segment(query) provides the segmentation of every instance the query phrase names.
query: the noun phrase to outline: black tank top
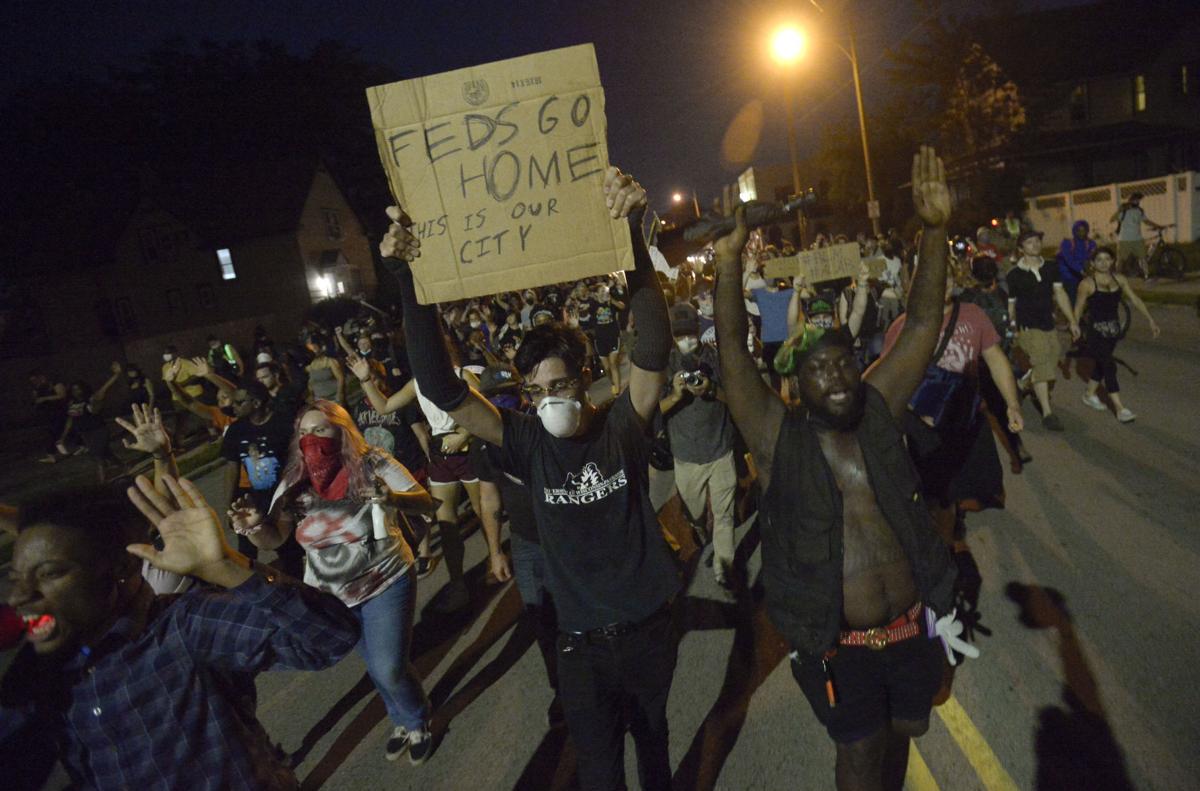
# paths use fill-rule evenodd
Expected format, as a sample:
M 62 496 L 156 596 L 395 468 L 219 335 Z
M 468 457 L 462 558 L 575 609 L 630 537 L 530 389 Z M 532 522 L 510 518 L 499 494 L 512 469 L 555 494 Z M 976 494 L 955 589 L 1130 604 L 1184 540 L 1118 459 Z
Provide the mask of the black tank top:
M 1088 307 L 1089 317 L 1092 323 L 1115 321 L 1119 321 L 1118 307 L 1122 298 L 1122 293 L 1120 289 L 1109 291 L 1102 290 L 1093 275 L 1093 281 L 1095 288 L 1093 295 L 1089 298 Z

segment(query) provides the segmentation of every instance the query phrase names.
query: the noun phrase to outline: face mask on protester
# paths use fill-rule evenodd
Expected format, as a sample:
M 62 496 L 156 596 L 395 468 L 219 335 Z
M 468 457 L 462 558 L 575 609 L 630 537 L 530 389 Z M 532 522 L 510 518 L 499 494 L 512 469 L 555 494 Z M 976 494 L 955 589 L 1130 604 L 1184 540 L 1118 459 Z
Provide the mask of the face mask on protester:
M 693 354 L 699 347 L 699 341 L 697 337 L 693 336 L 687 336 L 676 339 L 676 345 L 680 352 L 684 354 Z
M 557 437 L 564 438 L 572 436 L 578 428 L 581 420 L 581 403 L 577 400 L 552 396 L 546 396 L 537 407 L 537 413 L 543 425 L 548 432 Z
M 338 499 L 345 494 L 346 476 L 338 476 L 343 467 L 340 451 L 340 441 L 338 437 L 325 437 L 309 434 L 300 438 L 299 444 L 313 489 L 324 499 Z M 339 477 L 341 478 L 340 488 L 336 483 Z
M 171 362 L 175 359 L 175 355 L 168 353 L 163 353 L 162 358 L 165 362 Z

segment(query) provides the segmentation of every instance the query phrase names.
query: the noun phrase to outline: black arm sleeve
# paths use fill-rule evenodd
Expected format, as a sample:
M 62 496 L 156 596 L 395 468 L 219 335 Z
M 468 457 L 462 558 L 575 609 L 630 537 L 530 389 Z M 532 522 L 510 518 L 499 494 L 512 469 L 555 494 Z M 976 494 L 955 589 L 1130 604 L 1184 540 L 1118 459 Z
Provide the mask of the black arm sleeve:
M 634 320 L 637 337 L 631 355 L 631 362 L 643 370 L 660 371 L 666 368 L 673 341 L 667 307 L 641 229 L 642 210 L 630 215 L 629 222 L 635 269 L 626 275 L 629 291 L 629 304 Z
M 455 375 L 435 308 L 418 304 L 415 293 L 411 270 L 406 264 L 392 269 L 399 282 L 403 312 L 403 322 L 412 373 L 418 384 L 422 395 L 443 411 L 450 412 L 461 405 L 469 393 L 468 385 Z

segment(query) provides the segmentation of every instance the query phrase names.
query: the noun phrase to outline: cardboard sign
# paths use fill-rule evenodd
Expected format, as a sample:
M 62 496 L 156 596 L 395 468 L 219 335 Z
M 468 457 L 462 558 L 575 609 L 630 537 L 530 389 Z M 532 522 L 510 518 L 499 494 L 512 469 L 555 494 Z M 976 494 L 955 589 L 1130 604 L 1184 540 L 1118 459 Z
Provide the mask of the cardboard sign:
M 860 249 L 857 243 L 850 242 L 842 244 L 802 252 L 794 256 L 776 258 L 765 261 L 764 274 L 766 278 L 782 278 L 803 275 L 809 284 L 854 277 L 858 271 L 860 263 Z M 878 277 L 884 272 L 884 259 L 880 258 L 865 259 L 873 277 Z
M 379 152 L 395 198 L 410 216 L 421 243 L 421 255 L 413 268 L 419 302 L 429 304 L 561 282 L 633 268 L 628 222 L 611 219 L 603 201 L 603 174 L 608 165 L 604 101 L 594 49 L 587 44 L 376 87 L 366 90 Z

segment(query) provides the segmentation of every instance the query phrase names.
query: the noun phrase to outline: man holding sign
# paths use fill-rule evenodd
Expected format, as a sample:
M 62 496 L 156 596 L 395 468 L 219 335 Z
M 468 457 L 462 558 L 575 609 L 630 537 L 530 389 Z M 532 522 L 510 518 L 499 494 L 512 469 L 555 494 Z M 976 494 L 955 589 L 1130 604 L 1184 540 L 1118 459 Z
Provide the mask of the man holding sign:
M 585 789 L 625 788 L 623 751 L 626 729 L 634 736 L 642 789 L 668 789 L 671 783 L 666 705 L 678 650 L 668 607 L 681 586 L 680 573 L 648 498 L 649 423 L 656 410 L 673 341 L 668 314 L 640 228 L 646 204 L 645 191 L 629 176 L 610 166 L 594 199 L 613 220 L 627 220 L 635 269 L 628 273 L 629 302 L 637 329 L 628 389 L 614 401 L 599 408 L 587 399 L 591 375 L 586 363 L 586 341 L 579 332 L 557 322 L 533 328 L 526 336 L 513 362 L 524 379 L 523 392 L 537 410 L 536 416 L 497 408 L 453 374 L 435 308 L 419 305 L 410 264 L 421 255 L 423 245 L 406 215 L 396 206 L 387 210 L 392 222 L 379 250 L 400 281 L 406 335 L 411 348 L 423 351 L 410 357 L 421 392 L 472 434 L 499 448 L 503 471 L 527 483 L 533 494 L 535 520 L 547 563 L 547 584 L 558 612 L 560 633 L 557 641 L 560 694 L 568 727 L 577 750 L 581 785 Z M 423 273 L 454 261 L 424 261 Z

